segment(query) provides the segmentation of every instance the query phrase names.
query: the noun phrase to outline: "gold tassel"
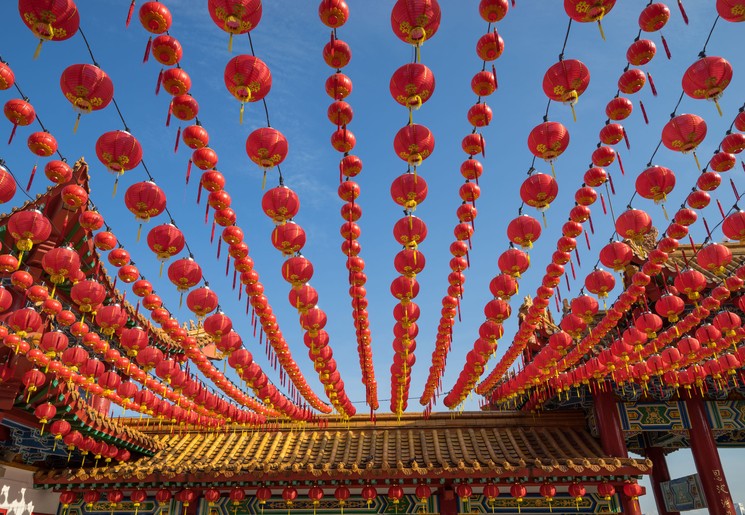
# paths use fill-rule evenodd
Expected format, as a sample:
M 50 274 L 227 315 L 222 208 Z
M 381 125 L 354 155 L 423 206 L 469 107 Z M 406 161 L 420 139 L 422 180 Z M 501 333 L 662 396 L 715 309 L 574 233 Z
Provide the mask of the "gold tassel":
M 717 99 L 715 97 L 714 102 L 720 117 L 724 116 L 723 115 L 721 107 Z
M 75 135 L 78 129 L 81 116 L 81 115 L 82 114 L 78 113 L 73 129 L 73 132 Z
M 693 155 L 697 166 L 698 170 L 701 171 L 701 168 L 699 160 L 695 151 L 693 151 Z
M 229 37 L 228 46 L 228 51 L 231 52 L 232 52 L 233 44 L 233 33 L 230 33 Z
M 664 216 L 666 221 L 669 221 L 669 217 L 666 209 L 664 204 L 662 204 L 662 208 Z
M 44 40 L 42 39 L 40 39 L 38 44 L 33 55 L 33 58 L 34 60 L 38 58 L 40 54 Z
M 141 237 L 142 224 L 139 224 L 138 228 L 136 241 L 139 242 Z
M 549 160 L 549 161 L 551 168 L 552 175 L 554 179 L 556 179 L 556 175 L 554 165 L 553 160 Z
M 266 189 L 265 188 L 266 184 L 267 171 L 265 169 L 263 173 L 262 184 L 262 190 Z
M 606 39 L 602 25 L 601 21 L 599 19 L 598 22 L 598 27 L 600 32 L 601 38 L 602 38 L 604 42 Z
M 244 113 L 244 108 L 245 104 L 243 102 L 241 103 L 239 121 L 241 125 L 243 123 Z

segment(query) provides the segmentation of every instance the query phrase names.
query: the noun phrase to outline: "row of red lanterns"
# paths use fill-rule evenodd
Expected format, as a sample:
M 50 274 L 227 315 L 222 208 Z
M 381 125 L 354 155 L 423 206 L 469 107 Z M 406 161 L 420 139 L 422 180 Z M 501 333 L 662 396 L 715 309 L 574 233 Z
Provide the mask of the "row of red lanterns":
M 452 344 L 452 330 L 455 318 L 459 313 L 465 278 L 464 271 L 469 266 L 468 253 L 471 247 L 471 239 L 475 229 L 475 219 L 477 215 L 476 202 L 481 193 L 478 183 L 479 178 L 483 171 L 483 166 L 474 156 L 478 153 L 485 154 L 485 141 L 478 128 L 489 125 L 493 112 L 481 98 L 491 95 L 498 88 L 496 70 L 493 64 L 490 70 L 486 70 L 487 62 L 493 62 L 501 56 L 504 48 L 504 41 L 495 28 L 477 40 L 476 53 L 482 61 L 482 70 L 474 75 L 471 82 L 472 89 L 479 99 L 468 111 L 467 118 L 474 130 L 462 140 L 462 147 L 468 155 L 468 159 L 462 163 L 460 170 L 466 182 L 458 189 L 462 203 L 455 212 L 459 222 L 454 229 L 455 241 L 449 246 L 452 257 L 450 262 L 451 272 L 448 276 L 447 294 L 442 300 L 441 314 L 432 361 L 424 391 L 419 402 L 431 409 L 435 394 L 442 386 L 441 382 L 448 354 Z M 486 362 L 496 350 L 497 341 L 502 335 L 501 323 L 492 324 L 488 320 L 479 331 L 485 335 L 477 341 L 466 357 L 466 364 L 446 401 L 453 397 L 458 397 L 469 388 L 465 384 L 482 373 Z M 507 0 L 484 0 L 479 5 L 479 14 L 490 25 L 503 19 L 509 8 Z
M 393 140 L 394 153 L 408 164 L 408 172 L 393 181 L 391 191 L 393 200 L 403 208 L 405 215 L 394 224 L 393 230 L 394 238 L 403 248 L 394 259 L 394 267 L 400 275 L 393 280 L 389 289 L 398 302 L 394 310 L 393 344 L 394 356 L 391 372 L 391 392 L 390 409 L 399 416 L 407 409 L 411 376 L 411 369 L 415 362 L 416 339 L 418 332 L 419 307 L 414 301 L 420 289 L 415 276 L 424 269 L 426 261 L 418 247 L 427 237 L 427 227 L 424 221 L 413 215 L 417 205 L 426 198 L 426 182 L 418 173 L 417 169 L 433 152 L 435 144 L 434 138 L 428 127 L 413 123 L 413 110 L 418 109 L 431 98 L 435 88 L 435 79 L 431 70 L 420 62 L 420 47 L 428 39 L 434 36 L 439 26 L 441 15 L 438 0 L 426 0 L 419 2 L 409 2 L 398 0 L 391 10 L 391 21 L 394 34 L 404 42 L 415 46 L 415 61 L 399 68 L 392 75 L 389 88 L 394 100 L 409 111 L 409 123 L 398 131 Z
M 321 0 L 319 7 L 319 16 L 322 22 L 331 29 L 331 41 L 323 49 L 324 62 L 336 70 L 325 82 L 326 93 L 333 99 L 327 110 L 328 120 L 337 127 L 331 138 L 332 147 L 343 154 L 339 162 L 340 180 L 338 195 L 345 203 L 340 210 L 344 222 L 340 229 L 343 239 L 341 249 L 347 260 L 348 277 L 360 366 L 362 373 L 362 382 L 365 386 L 366 401 L 372 410 L 378 409 L 377 383 L 375 376 L 372 358 L 372 342 L 365 285 L 368 279 L 364 272 L 365 262 L 360 256 L 361 246 L 358 240 L 361 230 L 357 223 L 362 215 L 362 210 L 356 199 L 360 196 L 360 185 L 351 180 L 362 171 L 362 162 L 360 158 L 349 153 L 357 140 L 346 127 L 353 119 L 353 108 L 345 99 L 352 93 L 352 80 L 341 71 L 351 58 L 351 50 L 348 45 L 337 37 L 337 29 L 345 24 L 349 16 L 349 6 L 342 0 Z
M 635 278 L 631 289 L 635 289 L 649 281 L 641 276 L 656 275 L 662 270 L 662 266 L 667 259 L 667 253 L 678 247 L 677 239 L 671 237 L 682 238 L 687 234 L 687 226 L 695 222 L 697 216 L 693 209 L 682 208 L 674 217 L 674 221 L 666 232 L 668 236 L 659 241 L 657 249 L 651 251 L 649 256 L 650 260 L 642 269 L 637 282 Z M 705 247 L 698 252 L 703 258 L 698 262 L 706 269 L 713 271 L 721 271 L 732 258 L 726 247 L 716 244 Z M 677 287 L 695 300 L 706 285 L 706 281 L 700 273 L 694 270 L 687 270 L 677 275 Z M 660 300 L 655 308 L 660 315 L 676 320 L 684 305 L 683 301 L 676 297 L 668 295 Z M 629 259 L 629 250 L 623 243 L 613 243 L 606 247 L 614 247 L 613 256 L 626 256 L 615 260 L 620 268 L 625 266 Z M 582 354 L 582 350 L 594 344 L 584 342 L 574 350 L 574 359 L 569 359 L 570 364 Z M 593 336 L 603 335 L 603 321 L 593 329 Z M 536 358 L 538 364 L 552 362 L 551 358 Z M 697 209 L 707 206 L 709 201 L 703 204 L 694 204 Z M 655 315 L 650 313 L 644 319 L 654 319 Z M 730 217 L 739 217 L 738 213 L 733 213 Z M 607 327 L 613 326 L 614 322 L 608 322 Z M 673 304 L 672 299 L 677 299 L 678 303 Z M 606 260 L 611 252 L 606 251 Z M 615 319 L 614 306 L 611 310 Z M 621 296 L 629 294 L 630 289 Z M 527 384 L 522 379 L 520 383 Z M 546 352 L 556 351 L 551 349 Z M 627 297 L 624 301 L 629 302 Z M 575 317 L 579 315 L 572 313 Z
M 218 224 L 224 227 L 222 237 L 218 242 L 218 258 L 223 240 L 229 245 L 228 260 L 235 259 L 234 284 L 240 267 L 242 277 L 253 273 L 253 263 L 248 256 L 248 248 L 243 241 L 243 232 L 235 225 L 236 216 L 230 205 L 230 197 L 224 189 L 225 183 L 224 177 L 214 169 L 217 163 L 217 154 L 208 147 L 209 136 L 206 130 L 198 123 L 183 130 L 183 140 L 194 152 L 189 162 L 188 181 L 192 162 L 204 171 L 200 184 L 200 198 L 202 188 L 209 190 L 208 206 L 215 209 L 213 227 Z M 231 93 L 242 101 L 258 102 L 267 93 L 271 85 L 271 76 L 268 69 L 260 60 L 250 56 L 237 56 L 228 64 L 225 75 L 226 85 Z M 180 43 L 169 34 L 165 34 L 171 19 L 170 11 L 158 2 L 148 2 L 141 7 L 140 17 L 144 27 L 157 35 L 150 48 L 156 60 L 165 65 L 178 65 L 182 55 Z M 260 318 L 262 325 L 262 334 L 267 334 L 267 338 L 285 371 L 301 395 L 305 396 L 314 407 L 323 411 L 329 410 L 310 390 L 278 330 L 269 307 Z M 259 129 L 249 136 L 246 146 L 249 157 L 266 169 L 279 164 L 287 154 L 287 142 L 278 131 L 271 129 Z M 261 15 L 261 2 L 254 2 L 249 10 L 240 10 L 235 2 L 228 2 L 221 6 L 210 6 L 210 12 L 216 24 L 233 35 L 246 32 L 255 26 Z M 177 67 L 162 71 L 158 81 L 172 95 L 184 95 L 188 93 L 189 77 L 181 68 Z M 263 81 L 259 92 L 247 87 L 239 75 L 247 71 L 251 83 L 253 74 Z M 148 24 L 149 16 L 142 13 L 152 12 L 167 12 L 164 19 L 168 22 L 166 26 Z M 246 288 L 250 298 L 260 294 L 264 287 L 257 281 L 247 277 Z M 204 312 L 204 306 L 194 300 L 190 306 Z
M 590 187 L 602 185 L 610 177 L 602 167 L 610 164 L 617 157 L 613 148 L 600 146 L 593 152 L 592 159 L 595 168 L 588 171 L 585 176 L 585 186 L 574 196 L 579 205 L 575 209 L 589 206 L 597 200 L 597 194 Z M 674 175 L 661 167 L 653 167 L 648 170 L 652 180 L 637 179 L 637 189 L 643 197 L 662 200 L 674 184 Z M 644 212 L 637 210 L 624 212 L 618 219 L 616 225 L 618 234 L 635 240 L 639 239 L 651 229 L 651 218 Z M 586 286 L 589 291 L 605 296 L 614 284 L 613 277 L 605 271 L 597 270 L 588 275 Z M 632 103 L 626 99 L 617 96 L 607 105 L 606 112 L 611 120 L 620 120 L 625 118 L 631 113 Z M 496 368 L 484 384 L 480 385 L 479 391 L 483 392 L 492 387 L 519 353 L 515 351 L 504 366 Z M 623 127 L 619 125 L 611 139 L 608 133 L 608 123 L 600 133 L 601 143 L 615 144 L 627 137 Z M 669 16 L 669 11 L 661 3 L 652 9 L 662 9 L 664 15 L 660 27 L 649 27 L 643 19 L 649 18 L 650 13 L 640 15 L 640 25 L 644 31 L 659 30 Z M 601 262 L 607 254 L 614 258 L 610 251 L 611 246 L 601 254 Z M 618 269 L 623 264 L 614 262 L 614 268 Z M 665 180 L 668 176 L 671 179 L 666 186 Z M 551 363 L 550 358 L 544 362 Z M 663 188 L 656 189 L 656 185 Z

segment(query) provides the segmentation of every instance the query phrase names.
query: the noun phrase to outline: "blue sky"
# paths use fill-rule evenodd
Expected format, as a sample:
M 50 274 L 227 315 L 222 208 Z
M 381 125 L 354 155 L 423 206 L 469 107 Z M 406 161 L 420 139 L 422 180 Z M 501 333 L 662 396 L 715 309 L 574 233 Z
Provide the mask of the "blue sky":
M 327 330 L 349 395 L 361 413 L 365 411 L 339 231 L 341 202 L 337 196 L 339 154 L 330 147 L 329 138 L 335 128 L 325 117 L 329 102 L 322 85 L 333 70 L 323 63 L 320 50 L 329 39 L 329 30 L 318 21 L 316 2 L 265 2 L 263 19 L 252 35 L 256 53 L 272 70 L 273 86 L 267 98 L 272 125 L 288 137 L 291 152 L 282 167 L 286 184 L 299 194 L 302 208 L 296 219 L 309 234 L 304 253 L 316 267 L 313 281 L 329 319 Z M 531 128 L 541 122 L 547 100 L 540 87 L 544 71 L 558 60 L 568 20 L 559 2 L 519 2 L 497 27 L 506 44 L 503 56 L 495 62 L 500 88 L 487 101 L 495 113 L 491 125 L 482 131 L 487 143 L 470 268 L 467 272 L 461 322 L 456 323 L 454 344 L 445 375 L 445 391 L 452 386 L 476 337 L 499 253 L 507 248 L 506 227 L 519 208 L 518 190 L 532 159 L 525 142 Z M 387 287 L 396 274 L 391 262 L 398 249 L 390 229 L 402 213 L 388 195 L 391 180 L 406 170 L 391 148 L 394 134 L 407 122 L 407 112 L 392 100 L 387 87 L 392 72 L 412 59 L 411 48 L 392 35 L 389 18 L 392 1 L 352 1 L 350 21 L 337 32 L 352 47 L 352 62 L 343 71 L 353 79 L 354 93 L 347 99 L 354 109 L 355 152 L 361 159 L 362 255 L 365 261 L 374 358 L 382 411 L 389 409 L 393 298 Z M 417 411 L 433 348 L 441 297 L 446 293 L 449 253 L 460 185 L 461 139 L 471 131 L 465 113 L 477 99 L 470 89 L 470 78 L 482 68 L 474 46 L 488 26 L 477 13 L 477 2 L 442 2 L 442 24 L 437 34 L 422 47 L 422 62 L 432 69 L 438 84 L 433 98 L 414 114 L 414 121 L 429 126 L 436 139 L 436 151 L 418 170 L 428 180 L 429 196 L 416 212 L 429 226 L 429 236 L 420 249 L 427 257 L 427 269 L 420 275 L 422 315 L 408 411 Z M 149 169 L 168 195 L 169 206 L 210 283 L 265 371 L 270 369 L 249 329 L 250 322 L 224 274 L 224 261 L 215 261 L 216 245 L 209 245 L 209 226 L 202 223 L 204 205 L 195 206 L 197 176 L 186 188 L 183 182 L 189 151 L 183 144 L 177 154 L 172 151 L 178 123 L 165 127 L 169 95 L 153 93 L 160 66 L 155 60 L 142 64 L 147 35 L 135 17 L 129 29 L 123 28 L 128 2 L 109 0 L 80 0 L 81 24 L 99 64 L 114 79 L 115 96 L 134 135 L 141 141 Z M 192 93 L 200 102 L 200 120 L 208 130 L 249 247 L 282 330 L 307 379 L 317 392 L 323 391 L 302 343 L 297 317 L 287 301 L 288 286 L 280 276 L 281 255 L 270 245 L 271 221 L 261 212 L 261 173 L 245 154 L 245 138 L 265 121 L 259 105 L 248 105 L 242 126 L 238 121 L 238 104 L 224 87 L 223 70 L 228 60 L 227 37 L 207 16 L 206 1 L 166 0 L 175 20 L 171 32 L 184 46 L 183 68 L 192 76 Z M 136 225 L 123 203 L 124 187 L 146 178 L 141 166 L 123 177 L 116 198 L 111 198 L 113 179 L 95 159 L 94 144 L 100 133 L 123 128 L 113 107 L 84 117 L 76 135 L 71 134 L 75 116 L 59 89 L 58 78 L 66 65 L 91 62 L 80 35 L 61 43 L 45 43 L 39 59 L 31 60 L 37 42 L 20 20 L 14 1 L 1 3 L 0 54 L 15 70 L 17 80 L 70 162 L 84 155 L 91 166 L 93 199 L 141 270 L 176 312 L 178 296 L 166 278 L 157 277 L 157 262 L 143 240 L 136 242 Z M 556 163 L 560 195 L 547 213 L 549 224 L 531 253 L 532 265 L 511 305 L 515 313 L 524 294 L 534 295 L 605 120 L 604 107 L 616 92 L 616 81 L 626 63 L 625 52 L 638 31 L 636 20 L 646 1 L 622 1 L 603 21 L 607 41 L 602 40 L 595 24 L 572 24 L 564 57 L 582 60 L 591 70 L 591 84 L 576 106 L 578 122 L 574 123 L 568 106 L 551 104 L 549 119 L 565 123 L 571 134 L 570 148 Z M 636 110 L 625 123 L 632 150 L 619 146 L 627 175 L 621 177 L 616 164 L 610 166 L 617 193 L 611 200 L 618 213 L 630 199 L 636 175 L 644 169 L 681 91 L 680 80 L 686 67 L 696 59 L 715 17 L 714 2 L 687 1 L 690 24 L 686 27 L 673 1 L 670 24 L 662 30 L 672 51 L 672 60 L 666 60 L 658 34 L 648 35 L 658 46 L 657 57 L 643 68 L 652 74 L 660 96 L 654 97 L 647 86 L 633 98 Z M 719 21 L 708 45 L 707 54 L 725 56 L 735 68 L 734 79 L 721 102 L 725 117 L 719 118 L 712 103 L 684 98 L 677 112 L 703 115 L 710 129 L 699 155 L 711 155 L 743 100 L 742 25 Z M 578 238 L 582 265 L 569 293 L 562 282 L 562 297 L 574 297 L 613 229 L 598 203 L 593 208 L 592 251 Z M 670 213 L 684 198 L 698 175 L 692 158 L 661 149 L 653 162 L 674 169 L 679 184 L 667 202 Z M 11 147 L 0 145 L 0 155 L 24 184 L 35 159 L 24 146 L 31 128 L 21 128 Z M 723 451 L 732 491 L 745 491 L 739 451 Z M 676 477 L 694 471 L 686 452 L 673 454 L 671 470 Z M 658 226 L 666 224 L 660 207 L 639 198 L 632 205 L 649 211 Z M 515 319 L 508 321 L 497 355 L 504 353 L 516 328 Z M 714 195 L 728 208 L 735 199 L 726 183 Z M 250 53 L 246 37 L 234 41 L 233 54 Z M 702 213 L 712 226 L 721 220 L 713 204 Z M 745 185 L 739 167 L 727 175 L 741 191 Z M 30 193 L 41 192 L 47 183 L 40 172 Z M 644 125 L 637 101 L 643 100 L 651 122 Z M 699 221 L 692 234 L 699 243 L 705 234 Z M 182 321 L 190 316 L 185 307 L 176 313 Z M 3 102 L 17 95 L 5 90 L 0 96 Z M 539 162 L 538 171 L 549 173 L 549 166 Z M 473 398 L 465 404 L 469 410 L 478 406 Z M 270 174 L 268 185 L 276 185 L 276 176 Z

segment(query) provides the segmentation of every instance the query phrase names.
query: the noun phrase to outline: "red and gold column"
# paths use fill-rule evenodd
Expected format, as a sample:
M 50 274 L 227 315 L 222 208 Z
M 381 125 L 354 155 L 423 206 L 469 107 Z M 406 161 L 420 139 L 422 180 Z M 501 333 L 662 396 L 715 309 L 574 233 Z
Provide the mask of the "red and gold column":
M 670 474 L 667 465 L 664 453 L 662 448 L 649 446 L 645 450 L 645 456 L 652 461 L 653 467 L 651 475 L 651 483 L 657 508 L 659 515 L 680 515 L 679 511 L 667 511 L 661 488 L 661 483 L 665 482 L 670 480 Z
M 685 400 L 690 422 L 689 439 L 694 460 L 708 506 L 709 513 L 713 515 L 733 515 L 735 511 L 730 491 L 724 473 L 715 442 L 706 413 L 704 401 L 698 396 Z

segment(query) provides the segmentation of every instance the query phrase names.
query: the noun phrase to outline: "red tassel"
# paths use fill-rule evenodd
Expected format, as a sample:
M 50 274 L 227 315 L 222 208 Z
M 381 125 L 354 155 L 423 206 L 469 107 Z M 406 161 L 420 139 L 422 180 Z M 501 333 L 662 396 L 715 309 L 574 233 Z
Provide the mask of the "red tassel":
M 667 42 L 664 36 L 665 35 L 661 35 L 661 39 L 666 55 L 669 61 L 671 58 L 671 53 Z
M 126 17 L 125 27 L 129 27 L 132 17 L 134 11 L 135 5 L 136 0 L 132 0 L 128 10 L 127 19 Z
M 647 124 L 648 125 L 649 124 L 649 120 L 647 115 L 646 110 L 642 101 L 641 100 L 639 101 L 641 112 L 642 110 L 643 117 L 646 125 Z
M 589 250 L 591 250 L 589 238 L 589 236 L 587 232 L 584 232 L 585 239 L 586 241 L 588 251 Z
M 560 311 L 560 306 L 559 302 L 558 295 L 554 295 L 555 299 L 556 308 L 557 312 Z M 558 294 L 558 289 L 557 292 Z
M 214 239 L 216 223 L 213 219 L 212 229 L 211 227 L 210 243 L 213 243 Z M 220 241 L 222 241 L 221 238 Z
M 626 129 L 623 129 L 623 137 L 628 150 L 630 150 L 630 144 Z
M 607 215 L 607 210 L 605 200 L 603 193 L 600 194 L 602 208 L 603 210 L 604 215 Z
M 574 265 L 572 261 L 570 261 L 570 266 L 573 278 L 573 280 L 576 280 L 576 276 L 575 269 Z
M 237 277 L 237 271 L 238 270 L 234 269 L 234 272 L 232 284 L 232 289 L 235 290 Z
M 166 127 L 169 127 L 170 125 L 171 118 L 172 112 L 172 101 L 169 105 L 168 113 L 166 123 Z
M 230 264 L 230 257 L 228 254 L 226 261 L 226 268 L 225 273 L 226 277 L 228 276 Z
M 176 153 L 178 151 L 180 138 L 181 134 L 181 127 L 179 126 L 177 133 L 174 149 L 174 153 Z
M 567 275 L 565 272 L 565 280 L 568 292 L 571 292 L 571 288 L 569 280 Z M 558 292 L 558 289 L 557 290 Z
M 575 255 L 577 259 L 578 263 L 578 266 L 582 267 L 581 266 L 581 261 L 580 257 L 578 253 L 578 250 L 575 246 Z
M 485 159 L 485 140 L 482 134 L 479 134 L 481 146 L 482 146 L 482 150 L 481 154 Z
M 707 233 L 709 239 L 711 240 L 712 237 L 710 229 L 706 220 L 704 216 L 703 221 L 703 223 Z
M 222 238 L 218 239 L 217 257 L 218 260 L 220 257 L 222 241 Z
M 608 174 L 609 180 L 609 184 L 611 191 L 611 192 L 614 196 L 616 194 L 614 186 L 614 183 L 612 178 L 612 174 Z
M 621 156 L 620 152 L 617 152 L 617 156 L 619 165 L 622 175 L 625 175 L 625 172 Z
M 588 220 L 590 228 L 592 234 L 594 234 L 594 226 L 591 215 L 589 218 L 588 216 Z
M 691 235 L 689 233 L 688 237 L 695 255 L 698 251 L 694 242 Z
M 247 296 L 246 301 L 246 315 L 248 315 L 249 311 L 249 304 L 250 296 Z M 255 325 L 254 327 L 253 335 L 255 338 Z M 242 291 L 242 287 L 241 290 L 239 291 Z
M 33 182 L 37 169 L 37 164 L 35 164 L 32 169 L 28 183 L 25 191 L 29 191 Z
M 158 76 L 156 83 L 155 94 L 158 95 L 160 91 L 162 82 L 163 73 L 163 69 L 161 69 Z
M 204 222 L 205 224 L 208 222 L 209 208 L 210 207 L 208 203 L 207 202 L 206 206 L 204 218 Z
M 657 91 L 653 78 L 649 72 L 647 74 L 649 81 L 650 87 L 653 95 L 656 96 L 658 95 Z
M 689 20 L 687 14 L 683 5 L 682 0 L 678 0 L 678 6 L 685 24 L 687 25 L 689 24 Z
M 733 191 L 738 202 L 740 200 L 740 196 L 738 192 L 734 182 L 732 178 L 730 178 L 730 183 Z
M 148 62 L 152 44 L 152 37 L 149 37 L 146 47 L 143 59 L 143 63 L 144 63 Z
M 719 199 L 716 200 L 718 208 L 721 214 L 723 219 L 727 217 L 726 216 L 722 206 L 719 200 Z
M 192 161 L 193 160 L 189 159 L 187 168 L 186 177 L 186 183 L 188 186 L 189 182 L 191 173 L 192 165 Z M 200 186 L 200 191 L 201 189 L 201 184 Z M 196 202 L 199 203 L 199 202 L 200 201 Z
M 8 144 L 11 144 L 12 141 L 16 132 L 18 124 L 14 124 L 8 141 Z
M 496 69 L 494 65 L 492 65 L 492 74 L 493 72 L 495 90 L 498 89 L 498 81 L 497 76 Z

